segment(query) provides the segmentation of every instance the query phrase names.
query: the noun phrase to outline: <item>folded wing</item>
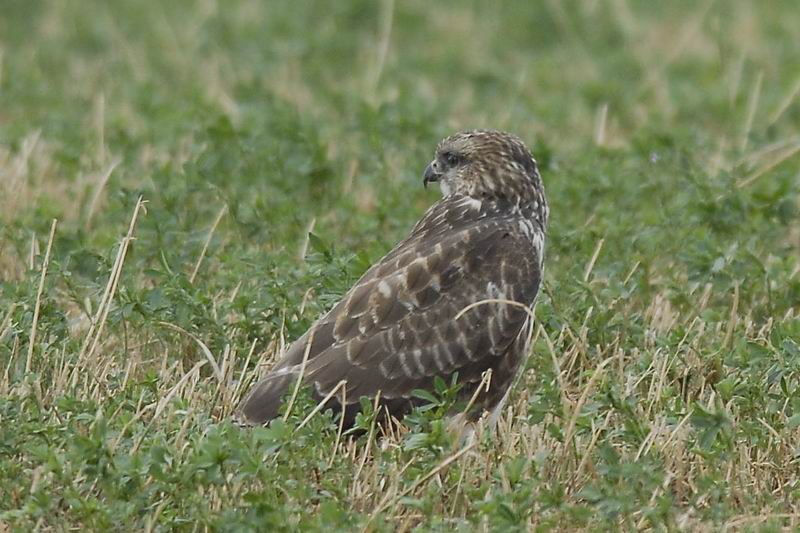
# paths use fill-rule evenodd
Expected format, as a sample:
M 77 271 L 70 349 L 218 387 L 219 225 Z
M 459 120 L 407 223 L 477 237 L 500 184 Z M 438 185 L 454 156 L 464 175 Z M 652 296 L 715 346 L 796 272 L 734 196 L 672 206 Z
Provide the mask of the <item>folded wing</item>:
M 238 419 L 249 424 L 262 424 L 277 416 L 282 398 L 302 374 L 304 382 L 311 385 L 318 400 L 328 395 L 342 380 L 346 381 L 346 404 L 357 407 L 360 396 L 374 397 L 379 391 L 385 405 L 408 411 L 412 403 L 414 389 L 431 389 L 436 375 L 448 380 L 456 372 L 465 392 L 475 388 L 485 370 L 509 365 L 508 357 L 518 359 L 521 354 L 509 352 L 524 350 L 524 343 L 514 342 L 527 331 L 528 313 L 518 306 L 501 303 L 483 303 L 458 316 L 468 305 L 488 299 L 510 300 L 531 306 L 537 293 L 541 276 L 541 241 L 534 238 L 532 230 L 523 231 L 521 219 L 510 216 L 489 216 L 471 201 L 455 198 L 436 203 L 409 236 L 371 268 L 326 315 L 292 345 L 273 371 L 256 384 L 239 407 Z

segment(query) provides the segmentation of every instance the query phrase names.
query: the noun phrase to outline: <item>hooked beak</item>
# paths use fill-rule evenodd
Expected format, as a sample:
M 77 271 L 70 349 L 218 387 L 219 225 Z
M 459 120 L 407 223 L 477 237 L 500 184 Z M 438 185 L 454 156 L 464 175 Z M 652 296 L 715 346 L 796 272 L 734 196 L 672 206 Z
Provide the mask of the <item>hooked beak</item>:
M 428 164 L 424 171 L 423 176 L 423 184 L 426 189 L 429 182 L 437 182 L 441 175 L 434 167 L 434 161 Z

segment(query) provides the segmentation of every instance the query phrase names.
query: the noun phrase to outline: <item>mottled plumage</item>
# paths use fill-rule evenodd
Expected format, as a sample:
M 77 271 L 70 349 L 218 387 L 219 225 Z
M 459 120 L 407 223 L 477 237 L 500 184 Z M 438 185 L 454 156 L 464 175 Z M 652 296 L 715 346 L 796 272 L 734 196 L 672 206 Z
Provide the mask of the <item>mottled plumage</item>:
M 512 300 L 532 309 L 540 285 L 548 210 L 536 163 L 520 139 L 504 132 L 479 130 L 458 133 L 440 142 L 434 159 L 425 170 L 424 183 L 439 182 L 445 196 L 428 210 L 404 240 L 370 268 L 330 311 L 292 345 L 270 373 L 258 382 L 239 406 L 236 418 L 244 424 L 263 424 L 276 417 L 282 401 L 301 375 L 319 401 L 332 391 L 342 379 L 346 381 L 345 423 L 351 425 L 362 396 L 373 398 L 380 392 L 380 403 L 393 416 L 400 418 L 421 401 L 412 394 L 415 389 L 432 389 L 436 375 L 448 382 L 457 371 L 463 398 L 472 398 L 486 370 L 492 370 L 489 388 L 478 393 L 476 407 L 468 414 L 472 419 L 501 403 L 527 354 L 531 319 L 525 309 L 505 303 L 485 303 L 474 307 L 456 320 L 456 316 L 468 305 L 488 299 Z M 329 406 L 341 411 L 340 393 L 329 400 Z

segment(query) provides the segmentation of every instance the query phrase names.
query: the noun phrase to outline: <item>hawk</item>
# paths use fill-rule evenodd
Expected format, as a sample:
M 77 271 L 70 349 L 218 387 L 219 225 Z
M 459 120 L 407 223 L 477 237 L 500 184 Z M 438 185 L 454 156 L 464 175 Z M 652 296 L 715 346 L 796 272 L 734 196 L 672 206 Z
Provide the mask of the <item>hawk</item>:
M 461 131 L 441 141 L 423 176 L 423 185 L 438 181 L 443 195 L 411 230 L 410 234 L 367 271 L 349 291 L 301 337 L 291 345 L 270 373 L 257 382 L 240 404 L 234 417 L 243 425 L 262 425 L 277 417 L 282 400 L 299 382 L 310 386 L 313 397 L 346 418 L 342 423 L 352 427 L 363 396 L 378 402 L 385 415 L 399 419 L 425 401 L 413 394 L 416 389 L 433 390 L 437 376 L 449 384 L 454 376 L 460 385 L 459 398 L 473 405 L 466 418 L 473 421 L 490 409 L 497 415 L 529 351 L 532 310 L 541 281 L 548 208 L 536 162 L 522 141 L 512 134 L 490 130 Z M 344 385 L 345 395 L 333 391 Z

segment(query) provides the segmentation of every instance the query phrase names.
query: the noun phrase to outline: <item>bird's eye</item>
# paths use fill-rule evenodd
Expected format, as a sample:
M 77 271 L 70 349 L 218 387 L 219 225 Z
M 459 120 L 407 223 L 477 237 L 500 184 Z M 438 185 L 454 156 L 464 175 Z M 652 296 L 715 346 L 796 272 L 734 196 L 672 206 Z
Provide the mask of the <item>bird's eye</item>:
M 458 155 L 452 152 L 446 152 L 443 154 L 443 158 L 446 162 L 448 166 L 453 166 L 457 165 L 460 161 L 460 159 Z

